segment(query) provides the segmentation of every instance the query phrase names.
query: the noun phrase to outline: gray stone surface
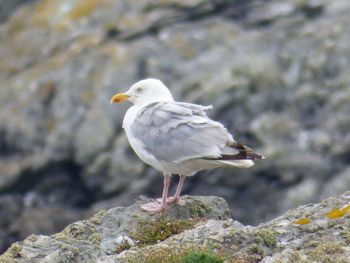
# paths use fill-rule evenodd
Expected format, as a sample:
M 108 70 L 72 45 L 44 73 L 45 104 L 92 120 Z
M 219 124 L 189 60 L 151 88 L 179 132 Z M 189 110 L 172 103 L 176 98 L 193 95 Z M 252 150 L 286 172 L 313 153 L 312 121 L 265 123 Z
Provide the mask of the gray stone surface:
M 6 21 L 11 15 L 11 14 L 17 10 L 17 8 L 23 4 L 27 4 L 34 1 L 35 0 L 0 0 L 0 23 L 2 23 Z
M 68 226 L 61 232 L 50 236 L 38 235 L 31 235 L 22 242 L 14 243 L 0 258 L 0 262 L 48 262 L 52 263 L 71 262 L 182 262 L 182 258 L 190 253 L 206 251 L 215 254 L 225 262 L 262 262 L 266 263 L 279 262 L 291 263 L 300 262 L 310 263 L 323 262 L 345 263 L 349 262 L 350 254 L 349 246 L 350 240 L 349 222 L 350 212 L 350 191 L 339 196 L 326 199 L 320 203 L 305 205 L 289 211 L 281 216 L 255 227 L 242 224 L 230 218 L 228 205 L 222 198 L 214 197 L 185 196 L 178 204 L 172 204 L 162 215 L 141 212 L 138 206 L 143 200 L 127 208 L 120 207 L 107 210 L 102 210 L 89 219 L 76 222 Z M 196 223 L 180 231 L 174 232 L 173 225 L 184 225 L 194 219 L 199 219 Z M 160 239 L 152 239 L 154 229 Z M 165 238 L 161 237 L 162 233 L 171 233 Z
M 0 249 L 4 250 L 15 240 L 23 239 L 31 230 L 38 234 L 58 231 L 71 220 L 77 220 L 98 209 L 131 204 L 140 193 L 155 197 L 160 195 L 163 180 L 157 172 L 143 164 L 132 152 L 121 129 L 121 122 L 127 106 L 111 106 L 109 101 L 112 94 L 126 89 L 137 80 L 149 76 L 163 79 L 178 100 L 214 105 L 211 117 L 223 122 L 239 141 L 249 145 L 268 158 L 250 170 L 219 170 L 203 172 L 185 182 L 185 194 L 218 195 L 227 199 L 233 212 L 234 218 L 244 223 L 256 224 L 276 216 L 287 210 L 349 189 L 350 183 L 346 176 L 349 168 L 350 139 L 349 130 L 350 75 L 349 20 L 350 3 L 346 0 L 328 1 L 324 0 L 216 1 L 134 1 L 90 0 L 86 1 L 54 0 L 42 0 L 20 6 L 0 27 L 0 204 L 7 204 L 1 213 L 11 215 L 19 220 L 14 230 L 9 220 L 0 223 Z M 56 210 L 69 212 L 66 220 L 52 228 L 26 228 L 34 223 L 29 215 L 34 211 L 50 221 L 57 217 Z
M 116 254 L 119 250 L 118 246 L 124 238 L 129 241 L 128 245 L 135 245 L 137 241 L 130 238 L 133 232 L 138 231 L 138 227 L 146 224 L 149 222 L 163 222 L 165 217 L 168 224 L 175 220 L 180 220 L 184 223 L 192 218 L 215 219 L 226 219 L 230 218 L 230 211 L 228 205 L 224 199 L 217 197 L 199 197 L 186 196 L 177 204 L 172 205 L 163 213 L 148 213 L 140 210 L 139 205 L 150 200 L 142 199 L 130 207 L 119 207 L 108 210 L 101 210 L 88 220 L 78 221 L 68 226 L 61 232 L 51 236 L 37 235 L 31 235 L 23 242 L 15 244 L 5 253 L 0 258 L 0 262 L 37 262 L 95 262 L 102 259 L 109 254 Z M 20 247 L 19 255 L 13 252 Z

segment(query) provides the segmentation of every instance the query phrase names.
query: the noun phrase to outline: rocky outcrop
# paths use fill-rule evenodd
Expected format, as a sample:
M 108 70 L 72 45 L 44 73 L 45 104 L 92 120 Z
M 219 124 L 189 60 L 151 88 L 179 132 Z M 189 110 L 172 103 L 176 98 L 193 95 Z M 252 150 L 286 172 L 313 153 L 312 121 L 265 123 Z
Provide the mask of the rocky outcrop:
M 108 210 L 101 210 L 88 220 L 78 221 L 68 226 L 61 232 L 50 236 L 32 235 L 23 241 L 12 245 L 0 258 L 0 262 L 116 262 L 203 262 L 201 261 L 185 261 L 196 255 L 213 259 L 204 262 L 262 262 L 266 263 L 279 262 L 348 262 L 350 257 L 349 245 L 350 241 L 349 223 L 350 207 L 350 191 L 340 196 L 329 198 L 317 204 L 304 205 L 266 223 L 261 224 L 256 227 L 246 226 L 230 218 L 230 212 L 227 204 L 222 198 L 214 197 L 183 197 L 178 204 L 173 204 L 163 214 L 152 214 L 141 212 L 137 204 L 125 208 L 121 207 Z
M 329 1 L 325 0 L 216 1 L 194 0 L 190 1 L 58 0 L 25 1 L 0 27 L 0 216 L 5 219 L 0 221 L 0 251 L 31 233 L 49 234 L 60 230 L 69 223 L 89 215 L 98 209 L 131 204 L 141 193 L 155 198 L 161 191 L 161 178 L 157 172 L 143 164 L 132 152 L 121 129 L 121 122 L 127 106 L 113 107 L 108 103 L 112 94 L 126 89 L 134 82 L 147 76 L 159 77 L 168 85 L 177 100 L 214 105 L 211 117 L 224 123 L 237 139 L 266 156 L 267 160 L 248 170 L 219 170 L 203 172 L 185 182 L 185 193 L 201 195 L 220 195 L 228 201 L 238 220 L 244 223 L 255 224 L 272 218 L 293 207 L 344 192 L 350 187 L 348 159 L 350 155 L 349 114 L 350 55 L 349 41 L 350 5 L 348 0 Z M 46 218 L 49 223 L 41 224 L 39 218 Z M 57 214 L 62 215 L 61 221 L 56 221 Z
M 61 232 L 52 236 L 34 235 L 29 236 L 23 243 L 16 243 L 0 258 L 0 262 L 65 262 L 95 262 L 99 260 L 103 260 L 106 256 L 119 253 L 131 247 L 138 245 L 145 245 L 167 239 L 173 235 L 194 227 L 202 221 L 209 219 L 221 220 L 230 218 L 230 211 L 228 206 L 224 199 L 216 197 L 193 197 L 187 196 L 182 198 L 178 204 L 170 206 L 164 213 L 158 214 L 143 212 L 139 209 L 139 204 L 148 200 L 140 199 L 138 203 L 126 208 L 120 207 L 107 210 L 101 210 L 88 220 L 80 221 L 74 223 L 68 226 Z

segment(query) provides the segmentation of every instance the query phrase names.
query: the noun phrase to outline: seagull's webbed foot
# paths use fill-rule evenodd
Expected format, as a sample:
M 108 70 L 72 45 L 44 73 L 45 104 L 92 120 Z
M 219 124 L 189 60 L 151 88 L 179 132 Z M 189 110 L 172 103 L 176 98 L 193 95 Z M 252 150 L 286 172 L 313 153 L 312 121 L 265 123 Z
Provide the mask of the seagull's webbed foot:
M 167 201 L 168 191 L 170 184 L 170 175 L 168 175 L 164 174 L 164 181 L 163 192 L 162 197 L 160 202 L 153 202 L 141 205 L 141 209 L 148 212 L 158 212 L 162 211 L 166 209 L 168 205 Z
M 170 197 L 166 199 L 167 204 L 169 204 L 177 202 L 180 198 L 175 196 L 171 197 Z M 159 202 L 160 202 L 163 200 L 160 198 L 155 199 Z
M 167 205 L 167 203 L 163 204 L 162 204 L 158 202 L 152 202 L 150 203 L 144 204 L 140 206 L 143 211 L 150 212 L 157 212 L 164 211 L 166 209 Z

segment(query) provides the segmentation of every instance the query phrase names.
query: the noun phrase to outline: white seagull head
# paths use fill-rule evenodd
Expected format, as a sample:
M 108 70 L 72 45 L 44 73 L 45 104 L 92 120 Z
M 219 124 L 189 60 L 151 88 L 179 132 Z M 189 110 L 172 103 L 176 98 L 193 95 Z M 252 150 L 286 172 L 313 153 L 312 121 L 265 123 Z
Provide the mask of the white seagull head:
M 160 80 L 156 79 L 149 78 L 137 82 L 137 83 L 133 84 L 127 92 L 114 95 L 111 100 L 111 103 L 117 103 L 128 100 L 129 101 L 136 105 L 142 105 L 160 101 L 173 101 L 173 97 L 168 89 Z

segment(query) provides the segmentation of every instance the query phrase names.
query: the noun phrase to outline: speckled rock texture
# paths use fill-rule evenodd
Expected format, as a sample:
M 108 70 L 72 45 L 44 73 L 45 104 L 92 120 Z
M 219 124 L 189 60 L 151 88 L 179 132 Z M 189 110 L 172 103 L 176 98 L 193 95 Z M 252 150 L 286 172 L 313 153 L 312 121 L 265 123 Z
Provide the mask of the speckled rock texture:
M 162 178 L 158 172 L 143 164 L 132 152 L 121 127 L 123 117 L 128 105 L 110 105 L 110 98 L 114 93 L 126 90 L 135 81 L 150 76 L 162 79 L 178 100 L 204 104 L 213 104 L 214 108 L 209 116 L 224 123 L 237 139 L 268 158 L 249 170 L 219 169 L 200 173 L 185 183 L 184 193 L 195 195 L 213 195 L 225 197 L 236 219 L 245 224 L 257 224 L 275 217 L 292 208 L 346 191 L 350 186 L 350 119 L 350 29 L 350 2 L 346 0 L 271 0 L 267 1 L 249 0 L 132 1 L 126 0 L 26 0 L 0 23 L 0 251 L 4 251 L 14 241 L 23 239 L 30 234 L 53 234 L 72 222 L 85 217 L 102 208 L 131 205 L 140 194 L 158 198 L 161 192 Z
M 74 223 L 68 226 L 61 232 L 52 236 L 36 235 L 31 235 L 22 243 L 15 243 L 4 255 L 0 257 L 0 262 L 69 262 L 93 262 L 104 259 L 107 255 L 119 253 L 125 249 L 125 245 L 137 245 L 137 237 L 141 242 L 144 235 L 154 242 L 151 235 L 155 233 L 147 232 L 145 233 L 141 232 L 144 226 L 150 227 L 149 223 L 156 224 L 162 224 L 159 228 L 155 228 L 155 232 L 159 232 L 159 238 L 163 239 L 162 236 L 162 230 L 165 238 L 178 231 L 177 226 L 168 235 L 167 228 L 172 227 L 173 222 L 178 222 L 180 230 L 182 225 L 195 226 L 188 223 L 193 219 L 198 219 L 197 221 L 210 219 L 221 220 L 230 218 L 230 211 L 227 203 L 223 198 L 215 197 L 200 197 L 184 196 L 177 204 L 171 205 L 163 214 L 142 212 L 139 207 L 140 203 L 148 202 L 149 200 L 142 198 L 132 206 L 125 208 L 123 207 L 113 208 L 107 211 L 101 210 L 88 220 L 80 221 Z
M 34 0 L 0 0 L 0 23 L 5 23 L 9 16 L 10 17 L 13 12 L 15 12 L 17 8 L 23 4 L 27 3 L 31 1 L 36 1 Z
M 257 262 L 270 263 L 280 262 L 291 263 L 299 262 L 304 263 L 326 262 L 343 263 L 349 262 L 350 256 L 350 192 L 346 192 L 340 196 L 327 199 L 317 204 L 308 204 L 289 211 L 282 216 L 257 226 L 245 226 L 231 218 L 227 203 L 222 198 L 214 197 L 185 196 L 178 204 L 173 204 L 162 214 L 152 214 L 141 212 L 138 206 L 143 200 L 127 208 L 120 207 L 100 211 L 88 220 L 78 221 L 68 226 L 61 232 L 50 236 L 38 235 L 31 235 L 22 242 L 14 243 L 0 258 L 0 262 L 49 262 L 53 263 L 66 262 L 171 262 L 183 262 L 183 258 L 190 253 L 212 253 L 220 262 L 251 263 Z

